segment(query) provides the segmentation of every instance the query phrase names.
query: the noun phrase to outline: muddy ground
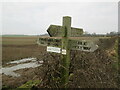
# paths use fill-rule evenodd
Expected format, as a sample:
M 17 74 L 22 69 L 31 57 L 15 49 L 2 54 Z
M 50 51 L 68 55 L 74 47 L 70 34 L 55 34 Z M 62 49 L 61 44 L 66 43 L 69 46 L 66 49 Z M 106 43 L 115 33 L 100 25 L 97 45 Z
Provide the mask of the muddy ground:
M 4 45 L 3 48 L 3 59 L 2 59 L 3 61 L 2 66 L 4 67 L 8 67 L 16 65 L 14 64 L 5 64 L 11 61 L 23 59 L 22 58 L 36 57 L 34 58 L 40 57 L 38 56 L 42 54 L 40 53 L 45 51 L 45 47 L 43 47 L 36 45 Z M 18 87 L 30 80 L 34 80 L 38 79 L 36 73 L 37 72 L 39 72 L 37 68 L 25 68 L 27 69 L 23 69 L 15 71 L 16 72 L 20 74 L 22 76 L 18 77 L 14 77 L 3 74 L 2 75 L 2 83 L 3 87 L 17 88 Z
M 40 54 L 46 51 L 45 48 L 46 47 L 38 46 L 36 43 L 36 41 L 38 37 L 3 37 L 2 40 L 2 66 L 5 67 L 7 66 L 8 67 L 15 65 L 16 64 L 5 64 L 7 63 L 15 60 L 19 60 L 25 58 L 29 58 L 33 57 L 36 58 L 40 56 L 38 55 L 42 55 Z M 36 72 L 37 70 L 37 68 L 28 68 L 26 69 L 22 69 L 15 72 L 17 72 L 22 75 L 20 76 L 22 77 L 15 78 L 17 77 L 8 76 L 3 74 L 2 77 L 2 85 L 6 87 L 16 88 L 27 82 L 27 81 L 37 79 L 36 76 L 35 70 Z
M 36 70 L 37 72 L 38 68 L 25 68 L 27 69 L 23 69 L 15 71 L 15 72 L 20 74 L 22 76 L 18 77 L 14 77 L 6 75 L 3 74 L 2 77 L 2 83 L 3 87 L 12 88 L 17 88 L 24 84 L 30 80 L 38 80 L 39 79 L 37 75 L 36 74 Z

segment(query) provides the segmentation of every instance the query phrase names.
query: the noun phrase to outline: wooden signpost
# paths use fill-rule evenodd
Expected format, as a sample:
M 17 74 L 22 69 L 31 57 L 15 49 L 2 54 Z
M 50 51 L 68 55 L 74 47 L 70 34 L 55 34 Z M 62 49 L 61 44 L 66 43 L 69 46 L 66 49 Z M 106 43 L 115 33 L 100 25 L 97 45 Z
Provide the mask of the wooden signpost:
M 47 30 L 47 31 L 51 37 L 63 37 L 61 36 L 65 33 L 64 32 L 63 26 L 54 25 L 50 25 L 50 26 Z M 78 37 L 82 35 L 83 33 L 83 29 L 81 28 L 77 28 L 71 27 L 71 37 Z
M 63 85 L 66 87 L 69 80 L 69 74 L 70 58 L 70 50 L 79 50 L 89 52 L 94 52 L 98 47 L 98 45 L 95 45 L 94 42 L 93 42 L 89 40 L 75 40 L 68 38 L 71 37 L 81 37 L 79 36 L 83 34 L 83 29 L 75 28 L 71 27 L 71 17 L 67 16 L 63 17 L 63 24 L 62 26 L 50 25 L 50 26 L 47 31 L 51 37 L 40 37 L 37 42 L 40 45 L 47 46 L 47 51 L 49 52 L 60 53 L 61 55 L 61 61 L 64 68 L 62 70 L 62 76 L 61 80 Z

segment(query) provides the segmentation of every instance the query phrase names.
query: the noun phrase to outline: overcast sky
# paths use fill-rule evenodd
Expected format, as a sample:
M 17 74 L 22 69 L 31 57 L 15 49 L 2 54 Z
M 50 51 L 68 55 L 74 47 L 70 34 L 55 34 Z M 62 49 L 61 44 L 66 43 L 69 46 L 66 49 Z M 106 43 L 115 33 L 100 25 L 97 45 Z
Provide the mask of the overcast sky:
M 37 35 L 47 33 L 46 31 L 48 27 L 52 24 L 57 25 L 62 25 L 62 17 L 65 16 L 71 16 L 72 18 L 72 27 L 81 28 L 83 28 L 84 31 L 88 31 L 90 33 L 94 33 L 92 32 L 99 33 L 105 33 L 118 30 L 118 3 L 116 2 L 81 2 L 77 3 L 69 2 L 47 2 L 49 3 L 45 2 L 3 2 L 2 5 L 2 21 L 0 24 L 2 24 L 2 34 L 28 34 Z

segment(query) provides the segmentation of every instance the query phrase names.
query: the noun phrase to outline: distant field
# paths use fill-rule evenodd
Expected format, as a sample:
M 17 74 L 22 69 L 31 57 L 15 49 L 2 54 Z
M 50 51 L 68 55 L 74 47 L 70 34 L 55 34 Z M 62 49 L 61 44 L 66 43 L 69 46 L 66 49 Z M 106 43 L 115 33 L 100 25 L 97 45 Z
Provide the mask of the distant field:
M 45 47 L 39 46 L 37 45 L 36 41 L 38 37 L 36 36 L 31 36 L 27 37 L 2 37 L 2 63 L 3 65 L 7 62 L 15 60 L 18 60 L 24 58 L 32 57 L 36 57 L 41 53 L 39 52 L 45 51 L 44 48 Z
M 29 37 L 31 36 L 27 37 L 2 37 L 2 45 L 25 45 L 36 44 L 36 41 L 38 37 L 36 36 L 31 37 L 33 36 Z
M 2 37 L 2 62 L 4 65 L 7 61 L 8 62 L 12 60 L 15 60 L 23 58 L 32 57 L 38 57 L 36 56 L 40 55 L 40 53 L 45 51 L 46 53 L 46 47 L 40 46 L 38 46 L 36 42 L 38 38 L 38 36 L 30 36 L 18 37 L 14 36 L 16 37 Z M 71 39 L 80 39 L 78 40 L 83 39 L 87 39 L 87 40 L 91 39 L 93 41 L 97 40 L 99 38 L 97 37 L 81 37 L 77 38 L 79 37 L 75 37 Z M 109 38 L 107 37 L 99 37 L 100 38 Z M 57 38 L 59 38 L 58 36 Z M 1 40 L 0 42 L 1 44 Z

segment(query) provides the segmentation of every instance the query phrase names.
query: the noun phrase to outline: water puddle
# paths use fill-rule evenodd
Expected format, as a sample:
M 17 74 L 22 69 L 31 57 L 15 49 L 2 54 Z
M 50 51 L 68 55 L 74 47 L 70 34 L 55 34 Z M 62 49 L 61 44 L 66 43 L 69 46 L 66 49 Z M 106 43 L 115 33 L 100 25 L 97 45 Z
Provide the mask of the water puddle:
M 3 72 L 5 75 L 9 75 L 9 76 L 18 77 L 21 75 L 17 73 L 15 73 L 14 71 L 19 70 L 19 69 L 24 69 L 24 68 L 34 68 L 40 66 L 41 64 L 38 64 L 38 62 L 36 61 L 36 58 L 25 58 L 25 59 L 17 60 L 17 61 L 13 61 L 6 64 L 13 64 L 13 63 L 16 63 L 17 65 L 11 66 L 11 67 L 5 67 L 0 69 L 0 71 L 2 70 L 2 72 L 0 72 L 1 75 Z M 32 61 L 28 63 L 25 63 L 25 62 L 27 62 L 27 61 Z M 40 63 L 42 63 L 43 61 L 40 61 Z M 18 64 L 22 62 L 22 64 Z M 23 63 L 24 62 L 24 63 Z
M 36 58 L 24 58 L 24 59 L 13 61 L 6 64 L 15 64 L 16 63 L 17 64 L 29 61 L 36 61 Z

